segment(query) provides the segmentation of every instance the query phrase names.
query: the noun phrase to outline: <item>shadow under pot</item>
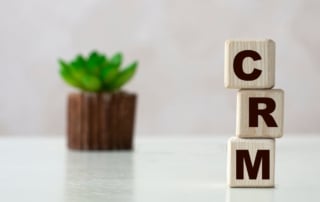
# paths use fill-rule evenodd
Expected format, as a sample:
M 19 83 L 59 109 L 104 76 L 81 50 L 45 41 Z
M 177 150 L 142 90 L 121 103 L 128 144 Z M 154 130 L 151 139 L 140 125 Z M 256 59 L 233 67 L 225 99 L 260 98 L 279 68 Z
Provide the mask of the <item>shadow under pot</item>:
M 67 114 L 68 118 L 67 129 L 67 139 L 69 149 L 82 150 L 131 150 L 133 147 L 134 125 L 135 120 L 136 96 L 137 95 L 122 91 L 115 93 L 89 93 L 85 92 L 69 94 L 68 99 Z

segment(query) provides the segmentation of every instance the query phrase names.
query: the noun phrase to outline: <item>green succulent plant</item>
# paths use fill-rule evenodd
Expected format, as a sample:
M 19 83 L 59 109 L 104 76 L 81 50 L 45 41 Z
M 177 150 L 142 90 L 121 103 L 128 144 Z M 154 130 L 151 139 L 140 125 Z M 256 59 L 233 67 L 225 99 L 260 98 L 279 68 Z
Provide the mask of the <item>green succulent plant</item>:
M 109 58 L 107 56 L 96 51 L 92 51 L 87 58 L 81 55 L 76 56 L 72 61 L 68 62 L 61 59 L 59 60 L 60 68 L 60 74 L 64 81 L 70 85 L 74 87 L 78 88 L 84 91 L 95 92 L 113 92 L 121 89 L 121 87 L 129 81 L 134 75 L 138 66 L 138 62 L 136 61 L 122 68 L 123 55 L 121 53 L 117 53 Z

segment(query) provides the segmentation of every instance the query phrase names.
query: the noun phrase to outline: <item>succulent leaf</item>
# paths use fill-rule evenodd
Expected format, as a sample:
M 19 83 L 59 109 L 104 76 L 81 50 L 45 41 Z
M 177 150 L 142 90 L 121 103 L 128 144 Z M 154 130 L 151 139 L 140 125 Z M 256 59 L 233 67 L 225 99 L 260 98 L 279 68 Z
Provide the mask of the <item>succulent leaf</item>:
M 121 53 L 117 53 L 111 58 L 110 63 L 113 67 L 119 68 L 122 62 L 123 57 Z
M 71 65 L 76 67 L 79 68 L 85 68 L 86 64 L 86 62 L 84 58 L 80 55 L 78 55 L 71 63 Z
M 76 87 L 81 87 L 81 83 L 76 80 L 72 75 L 70 71 L 70 67 L 62 60 L 59 60 L 60 67 L 60 71 L 59 71 L 62 78 L 70 85 Z
M 105 84 L 105 85 L 109 85 L 116 77 L 118 75 L 118 71 L 119 71 L 117 67 L 114 67 L 110 66 L 112 67 L 107 67 L 102 70 L 102 74 L 103 80 Z
M 101 88 L 101 83 L 99 79 L 93 76 L 87 75 L 85 75 L 82 79 L 82 84 L 86 90 L 94 92 L 98 92 Z
M 110 90 L 114 91 L 119 89 L 132 78 L 135 73 L 138 64 L 139 63 L 135 62 L 126 67 L 125 69 L 118 73 L 118 74 L 115 79 L 111 82 L 110 86 Z

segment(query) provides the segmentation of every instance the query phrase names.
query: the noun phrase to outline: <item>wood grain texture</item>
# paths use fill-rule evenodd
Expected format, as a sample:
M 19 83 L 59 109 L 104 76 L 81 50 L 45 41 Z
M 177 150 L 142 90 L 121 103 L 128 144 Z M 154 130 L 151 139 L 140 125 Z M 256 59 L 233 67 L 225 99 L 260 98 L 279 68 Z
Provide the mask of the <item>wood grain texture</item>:
M 100 101 L 101 112 L 99 114 L 100 118 L 99 119 L 100 125 L 99 129 L 100 133 L 99 132 L 100 138 L 100 145 L 99 149 L 104 150 L 108 150 L 112 149 L 110 127 L 110 122 L 111 120 L 107 117 L 110 117 L 111 106 L 110 101 L 111 103 L 111 97 L 113 97 L 109 94 L 101 94 Z
M 227 40 L 225 43 L 225 64 L 224 83 L 225 87 L 229 88 L 242 89 L 267 88 L 272 88 L 275 83 L 275 42 L 269 39 L 263 40 Z M 248 74 L 253 72 L 255 68 L 262 71 L 260 75 L 257 79 L 251 80 L 245 80 L 241 79 L 235 74 L 234 67 L 234 61 L 237 54 L 245 50 L 252 50 L 257 52 L 261 57 L 261 59 L 255 61 L 249 57 L 245 58 L 242 63 L 243 71 Z
M 81 124 L 77 124 L 81 122 L 82 96 L 78 96 L 80 95 L 75 93 L 70 93 L 68 97 L 67 115 L 68 119 L 67 130 L 68 138 L 67 143 L 68 141 L 68 147 L 71 148 L 77 149 L 81 149 L 81 137 L 78 137 L 74 134 L 80 134 L 81 132 Z
M 275 156 L 275 139 L 246 139 L 233 137 L 228 140 L 227 173 L 227 182 L 230 187 L 274 187 L 274 178 Z M 262 162 L 257 161 L 259 166 L 259 169 L 255 179 L 249 179 L 248 169 L 244 162 L 240 161 L 244 165 L 243 175 L 243 179 L 237 179 L 237 169 L 240 169 L 237 165 L 237 158 L 240 158 L 237 155 L 237 151 L 248 151 L 252 164 L 254 165 L 257 155 L 258 150 L 268 151 L 269 157 L 268 162 Z M 268 163 L 269 173 L 268 179 L 263 179 L 263 174 L 261 173 L 266 172 L 262 169 L 263 163 Z
M 111 94 L 87 93 L 74 93 L 69 95 L 68 100 L 68 123 L 67 127 L 68 141 L 68 146 L 70 149 L 89 150 L 115 150 L 132 149 L 133 145 L 134 125 L 136 101 L 136 95 L 124 92 L 119 92 Z
M 82 103 L 83 103 L 81 111 L 81 123 L 77 123 L 81 125 L 81 132 L 79 135 L 82 141 L 81 142 L 81 149 L 86 150 L 90 150 L 90 136 L 92 135 L 91 132 L 91 124 L 90 119 L 91 114 L 90 113 L 92 109 L 91 106 L 91 100 L 93 97 L 91 93 L 83 93 L 82 98 Z M 77 134 L 74 134 L 74 137 L 77 137 Z
M 248 138 L 279 138 L 283 136 L 283 130 L 284 108 L 284 94 L 283 90 L 279 89 L 272 89 L 270 90 L 240 90 L 237 95 L 237 108 L 236 129 L 236 133 L 237 137 Z M 258 127 L 250 127 L 249 122 L 249 114 L 250 116 L 249 107 L 249 99 L 258 97 L 267 98 L 271 98 L 275 103 L 275 108 L 272 113 L 270 113 L 277 125 L 277 127 L 269 127 L 264 119 L 260 114 L 257 119 L 258 123 Z M 262 110 L 268 107 L 264 103 L 258 104 L 258 108 Z

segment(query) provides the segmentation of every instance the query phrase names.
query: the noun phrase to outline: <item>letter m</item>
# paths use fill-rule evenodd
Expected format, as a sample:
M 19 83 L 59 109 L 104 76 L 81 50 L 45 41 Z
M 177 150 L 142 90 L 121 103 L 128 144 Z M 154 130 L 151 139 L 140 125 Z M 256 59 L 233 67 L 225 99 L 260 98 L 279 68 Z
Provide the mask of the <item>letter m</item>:
M 247 150 L 236 150 L 236 179 L 244 179 L 244 163 L 246 166 L 249 178 L 250 179 L 256 179 L 259 171 L 260 164 L 262 164 L 262 179 L 270 179 L 270 151 L 268 150 L 257 150 L 256 156 L 253 165 L 250 158 L 249 151 Z

